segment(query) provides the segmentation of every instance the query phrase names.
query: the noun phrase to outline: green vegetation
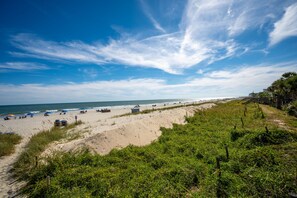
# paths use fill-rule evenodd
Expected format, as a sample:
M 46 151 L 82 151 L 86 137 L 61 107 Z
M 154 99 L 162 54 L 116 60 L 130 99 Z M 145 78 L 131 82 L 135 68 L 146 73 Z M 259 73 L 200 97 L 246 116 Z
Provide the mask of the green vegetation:
M 14 151 L 15 145 L 19 143 L 20 143 L 21 138 L 22 137 L 16 134 L 0 134 L 0 157 L 12 154 Z
M 297 157 L 297 133 L 294 127 L 282 120 L 287 125 L 292 127 L 293 131 L 278 127 L 279 124 L 270 119 L 274 116 L 280 119 L 277 111 L 269 111 L 254 103 L 245 104 L 241 101 L 233 101 L 228 103 L 220 104 L 210 109 L 197 112 L 194 117 L 186 118 L 188 125 L 176 125 L 171 129 L 162 128 L 162 136 L 156 141 L 150 145 L 142 147 L 130 146 L 121 150 L 114 150 L 106 156 L 94 155 L 87 151 L 75 154 L 66 153 L 58 154 L 35 168 L 28 168 L 27 178 L 28 184 L 22 191 L 31 197 L 192 197 L 287 197 L 290 192 L 296 192 L 297 186 L 296 171 Z
M 65 127 L 59 128 L 61 127 L 53 127 L 52 129 L 45 131 L 43 131 L 39 133 L 32 136 L 30 140 L 26 146 L 25 151 L 21 153 L 21 154 L 15 163 L 13 169 L 15 176 L 21 179 L 26 179 L 30 177 L 32 172 L 31 171 L 37 167 L 38 163 L 38 157 L 46 148 L 49 144 L 55 141 L 57 141 L 67 137 L 67 131 L 73 128 L 77 125 L 83 123 L 80 121 L 76 122 L 78 123 L 71 124 Z
M 199 105 L 210 103 L 208 102 L 203 102 L 205 103 L 189 104 L 179 105 L 168 107 L 156 108 L 148 109 L 135 113 L 126 113 L 121 115 L 115 116 L 114 117 L 114 118 L 128 116 L 132 115 L 145 114 L 151 113 L 157 111 L 161 111 L 174 109 L 183 107 L 192 106 L 201 106 Z
M 293 72 L 288 72 L 283 74 L 281 78 L 272 83 L 272 85 L 268 87 L 269 88 L 263 90 L 263 92 L 255 93 L 251 93 L 250 96 L 256 101 L 263 104 L 267 104 L 276 108 L 286 110 L 290 116 L 291 115 L 292 115 L 297 117 L 297 73 Z

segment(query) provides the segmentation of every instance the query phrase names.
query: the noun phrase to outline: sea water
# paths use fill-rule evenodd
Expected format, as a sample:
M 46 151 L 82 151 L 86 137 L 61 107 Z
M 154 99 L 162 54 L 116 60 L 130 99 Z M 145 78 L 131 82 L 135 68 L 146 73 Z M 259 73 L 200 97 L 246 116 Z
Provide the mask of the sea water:
M 158 100 L 142 100 L 120 101 L 109 101 L 93 102 L 89 102 L 67 103 L 63 103 L 41 104 L 36 104 L 14 105 L 0 105 L 0 115 L 11 114 L 22 114 L 31 112 L 34 113 L 40 112 L 40 113 L 48 111 L 53 112 L 55 111 L 68 110 L 68 111 L 73 110 L 85 109 L 102 108 L 123 107 L 128 106 L 143 105 L 156 104 L 177 103 L 182 101 L 186 101 L 183 99 L 160 99 Z

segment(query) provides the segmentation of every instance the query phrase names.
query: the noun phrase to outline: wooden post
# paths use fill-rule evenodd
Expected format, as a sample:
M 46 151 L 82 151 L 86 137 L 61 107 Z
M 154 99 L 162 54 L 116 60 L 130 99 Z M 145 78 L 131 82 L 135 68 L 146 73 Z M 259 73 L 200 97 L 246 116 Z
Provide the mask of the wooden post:
M 221 174 L 220 165 L 220 161 L 219 157 L 216 157 L 216 163 L 217 167 L 216 167 L 218 171 L 218 175 L 217 186 L 217 193 L 216 191 L 217 197 L 222 197 L 222 192 L 221 187 L 222 189 L 221 185 L 222 187 L 221 182 Z
M 296 169 L 295 174 L 296 172 L 295 179 L 295 183 L 297 186 L 297 166 Z
M 226 157 L 228 161 L 229 159 L 229 154 L 228 147 L 229 146 L 225 145 Z
M 244 122 L 242 116 L 241 118 L 242 128 L 244 128 Z
M 47 176 L 47 188 L 49 188 L 51 184 L 51 180 L 50 176 Z
M 219 157 L 216 157 L 216 162 L 217 168 L 219 172 L 219 176 L 221 176 L 220 165 L 220 161 Z
M 39 157 L 35 156 L 35 167 L 39 166 L 38 165 L 38 158 Z
M 268 127 L 266 126 L 265 125 L 266 133 L 269 133 Z
M 262 108 L 261 110 L 261 117 L 264 118 L 265 118 Z

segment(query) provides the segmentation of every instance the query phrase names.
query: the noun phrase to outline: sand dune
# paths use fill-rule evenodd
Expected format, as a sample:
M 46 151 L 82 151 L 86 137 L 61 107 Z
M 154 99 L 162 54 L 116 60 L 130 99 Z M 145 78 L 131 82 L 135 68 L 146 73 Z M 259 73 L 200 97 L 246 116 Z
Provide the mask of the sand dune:
M 93 121 L 83 125 L 73 131 L 73 133 L 85 130 L 89 130 L 83 137 L 73 141 L 64 143 L 54 143 L 45 151 L 45 155 L 52 153 L 54 151 L 74 151 L 83 148 L 87 148 L 95 153 L 103 154 L 103 155 L 108 153 L 114 148 L 122 148 L 127 146 L 130 144 L 139 146 L 146 145 L 157 139 L 161 134 L 160 127 L 171 128 L 173 123 L 180 124 L 185 124 L 185 116 L 192 116 L 196 110 L 204 108 L 209 108 L 213 106 L 213 102 L 199 106 L 191 106 L 161 111 L 157 111 L 147 114 L 141 114 L 109 119 L 101 121 Z

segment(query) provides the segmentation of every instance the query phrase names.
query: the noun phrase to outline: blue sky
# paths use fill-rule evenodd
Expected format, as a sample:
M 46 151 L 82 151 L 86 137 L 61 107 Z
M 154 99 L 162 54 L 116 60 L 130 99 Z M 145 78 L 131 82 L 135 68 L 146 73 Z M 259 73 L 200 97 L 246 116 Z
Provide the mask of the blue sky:
M 161 0 L 104 0 L 100 1 L 94 0 L 83 1 L 73 0 L 1 0 L 0 5 L 0 105 L 11 104 L 19 104 L 122 100 L 180 98 L 192 99 L 243 96 L 253 91 L 260 91 L 268 86 L 285 72 L 297 70 L 297 1 L 272 0 L 268 1 L 248 0 Z

